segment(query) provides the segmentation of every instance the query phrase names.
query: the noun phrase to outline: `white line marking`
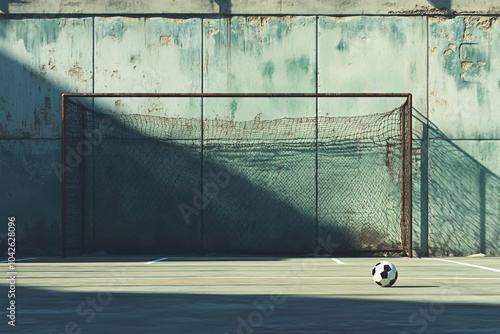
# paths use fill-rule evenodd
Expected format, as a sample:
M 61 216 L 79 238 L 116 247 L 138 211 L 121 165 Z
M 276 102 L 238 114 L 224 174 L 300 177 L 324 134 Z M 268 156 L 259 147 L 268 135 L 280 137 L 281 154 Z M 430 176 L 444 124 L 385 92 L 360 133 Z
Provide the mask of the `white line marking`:
M 168 259 L 166 256 L 165 258 L 161 258 L 145 263 L 147 264 L 151 264 L 163 261 L 163 260 L 167 260 Z
M 137 275 L 133 276 L 124 276 L 123 279 L 130 279 L 153 280 L 160 278 L 163 280 L 180 280 L 193 279 L 199 281 L 214 279 L 221 279 L 256 280 L 273 279 L 274 284 L 278 281 L 284 281 L 296 278 L 300 276 L 292 276 L 284 278 L 275 276 L 254 277 L 224 276 L 207 276 L 203 277 L 197 276 L 174 276 L 156 275 L 140 276 Z M 430 277 L 425 279 L 425 282 L 421 285 L 426 285 L 425 283 L 431 281 L 450 281 L 454 280 L 473 281 L 496 281 L 500 280 L 500 277 L 491 277 L 487 278 L 481 277 Z M 330 282 L 336 280 L 350 280 L 354 279 L 371 280 L 370 276 L 323 276 L 319 277 L 303 277 L 307 280 L 326 280 Z M 86 280 L 109 280 L 109 277 L 87 277 L 83 276 L 79 277 L 58 277 L 50 276 L 50 279 L 77 280 L 85 279 Z M 34 277 L 26 276 L 22 278 L 27 282 L 31 280 L 39 280 L 47 277 Z M 142 285 L 140 284 L 129 284 L 132 285 Z M 222 281 L 221 284 L 225 284 Z
M 27 258 L 17 259 L 16 258 L 14 262 L 23 261 L 31 260 L 36 259 L 38 259 L 38 257 L 34 257 L 30 258 Z M 6 263 L 10 261 L 7 260 L 3 260 L 5 261 L 0 261 L 0 263 Z
M 346 264 L 340 260 L 335 258 L 331 258 L 331 260 L 340 265 Z
M 467 263 L 463 262 L 456 261 L 443 259 L 436 259 L 432 258 L 428 260 L 434 260 L 446 262 L 463 265 L 477 268 L 491 271 L 495 272 L 500 273 L 500 270 L 488 267 L 477 265 Z

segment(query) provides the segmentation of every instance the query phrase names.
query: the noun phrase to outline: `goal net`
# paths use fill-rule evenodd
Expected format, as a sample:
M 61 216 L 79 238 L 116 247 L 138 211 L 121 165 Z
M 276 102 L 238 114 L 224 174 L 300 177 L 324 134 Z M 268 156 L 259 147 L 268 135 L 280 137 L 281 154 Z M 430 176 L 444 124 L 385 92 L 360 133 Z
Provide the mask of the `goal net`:
M 63 99 L 63 144 L 61 177 L 63 185 L 63 254 L 103 251 L 116 254 L 169 253 L 305 254 L 330 252 L 402 252 L 411 256 L 411 95 L 394 95 L 406 99 L 402 105 L 386 112 L 355 116 L 321 116 L 317 109 L 319 99 L 373 97 L 377 94 L 194 94 L 64 94 Z M 265 99 L 303 98 L 315 100 L 316 110 L 309 116 L 266 119 L 256 113 L 251 120 L 237 120 L 233 117 L 223 117 L 204 114 L 204 105 L 210 98 L 227 99 L 265 98 Z M 171 109 L 181 106 L 197 110 L 191 117 L 177 116 Z M 166 106 L 171 108 L 147 109 L 147 105 Z M 124 104 L 133 107 L 119 111 Z

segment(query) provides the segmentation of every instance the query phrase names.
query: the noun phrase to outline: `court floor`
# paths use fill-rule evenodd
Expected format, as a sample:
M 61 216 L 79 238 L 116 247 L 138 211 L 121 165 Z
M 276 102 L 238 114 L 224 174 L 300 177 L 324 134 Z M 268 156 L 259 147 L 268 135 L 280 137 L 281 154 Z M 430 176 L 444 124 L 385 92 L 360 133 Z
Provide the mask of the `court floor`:
M 376 262 L 385 258 L 341 258 L 319 257 L 296 258 L 256 257 L 139 257 L 128 258 L 94 257 L 42 258 L 18 259 L 13 271 L 6 262 L 0 263 L 2 276 L 0 306 L 4 314 L 0 328 L 1 333 L 212 333 L 228 334 L 237 333 L 448 333 L 500 333 L 500 258 L 476 257 L 452 258 L 387 258 L 398 267 L 399 279 L 393 287 L 381 288 L 371 280 L 371 269 Z M 9 325 L 9 303 L 15 299 L 15 327 Z M 10 289 L 9 277 L 15 275 L 15 298 L 7 297 Z

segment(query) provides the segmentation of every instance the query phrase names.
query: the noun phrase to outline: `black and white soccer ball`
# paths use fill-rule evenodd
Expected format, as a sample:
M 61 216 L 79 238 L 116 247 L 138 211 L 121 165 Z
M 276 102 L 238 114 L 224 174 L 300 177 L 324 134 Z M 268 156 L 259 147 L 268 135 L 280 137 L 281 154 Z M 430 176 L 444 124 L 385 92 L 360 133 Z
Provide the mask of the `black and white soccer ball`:
M 372 277 L 374 282 L 380 286 L 385 287 L 389 287 L 393 285 L 397 280 L 398 276 L 398 272 L 394 264 L 388 261 L 380 261 L 373 267 L 372 272 Z

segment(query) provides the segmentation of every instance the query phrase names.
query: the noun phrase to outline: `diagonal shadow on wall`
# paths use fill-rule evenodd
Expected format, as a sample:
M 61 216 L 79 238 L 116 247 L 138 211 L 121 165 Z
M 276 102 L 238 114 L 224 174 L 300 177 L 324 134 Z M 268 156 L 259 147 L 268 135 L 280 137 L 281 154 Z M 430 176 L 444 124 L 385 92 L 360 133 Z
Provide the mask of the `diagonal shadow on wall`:
M 92 110 L 80 103 L 68 102 L 67 117 L 67 131 L 74 136 L 67 143 L 72 152 L 78 151 L 83 139 L 80 134 L 82 128 L 97 127 L 93 132 L 105 131 L 98 126 L 104 122 L 113 123 L 113 130 L 95 145 L 89 160 L 82 164 L 75 160 L 75 169 L 67 174 L 68 195 L 66 205 L 68 216 L 68 249 L 78 250 L 82 245 L 85 251 L 102 250 L 116 254 L 203 252 L 285 254 L 313 253 L 318 245 L 329 240 L 341 240 L 345 243 L 324 251 L 331 252 L 352 243 L 351 236 L 340 230 L 330 230 L 326 226 L 318 236 L 316 217 L 315 186 L 315 145 L 283 148 L 278 145 L 201 145 L 200 137 L 201 119 L 180 119 L 133 114 L 118 115 L 98 107 L 104 104 L 96 98 Z M 83 232 L 79 225 L 81 220 L 85 221 Z M 79 115 L 85 115 L 86 120 L 84 125 Z M 87 198 L 84 208 L 79 205 Z M 276 191 L 274 187 L 281 187 L 282 191 Z M 74 106 L 73 117 L 70 106 Z
M 9 3 L 15 2 L 16 1 L 8 0 L 0 0 L 0 11 L 4 13 L 5 14 L 9 14 Z
M 122 148 L 100 162 L 94 159 L 106 173 L 93 180 L 94 202 L 99 204 L 91 214 L 100 219 L 96 224 L 86 226 L 83 232 L 88 250 L 119 250 L 123 252 L 190 251 L 217 251 L 263 253 L 312 253 L 319 242 L 314 192 L 315 180 L 315 147 L 308 148 L 306 153 L 268 151 L 253 163 L 263 165 L 275 161 L 274 156 L 280 155 L 304 170 L 304 179 L 300 184 L 294 176 L 285 172 L 292 167 L 284 163 L 281 179 L 275 181 L 269 175 L 252 179 L 243 173 L 232 173 L 230 183 L 214 197 L 203 213 L 207 224 L 201 226 L 196 220 L 187 225 L 179 210 L 179 205 L 183 203 L 191 205 L 197 194 L 193 189 L 203 190 L 200 177 L 201 165 L 199 147 L 148 136 L 133 130 L 118 119 L 113 119 L 118 130 L 128 134 L 94 149 L 113 151 L 113 146 Z M 57 255 L 61 248 L 61 186 L 52 167 L 54 162 L 60 161 L 61 93 L 68 89 L 59 82 L 49 79 L 41 64 L 24 66 L 6 54 L 0 54 L 0 70 L 15 81 L 17 85 L 7 85 L 0 98 L 0 169 L 5 182 L 0 193 L 0 209 L 10 215 L 18 215 L 19 223 L 17 255 Z M 230 163 L 221 163 L 217 149 L 203 161 L 204 188 L 208 184 L 212 173 L 216 175 L 233 167 Z M 349 245 L 352 239 L 349 233 L 325 226 L 321 235 L 325 241 L 330 237 Z M 290 189 L 285 199 L 254 181 L 264 179 Z M 135 138 L 135 144 L 122 145 L 128 135 Z M 110 188 L 112 178 L 120 181 Z M 239 162 L 243 163 L 246 158 L 240 155 Z M 7 248 L 2 239 L 2 251 Z M 196 214 L 193 219 L 202 218 Z
M 500 255 L 500 241 L 498 237 L 500 233 L 500 177 L 494 172 L 478 161 L 445 134 L 434 124 L 415 109 L 414 118 L 424 127 L 421 153 L 429 152 L 427 157 L 423 156 L 421 160 L 429 164 L 421 169 L 423 181 L 428 183 L 420 188 L 428 190 L 428 213 L 425 205 L 420 208 L 423 219 L 422 223 L 423 235 L 427 234 L 425 221 L 428 216 L 429 255 L 449 255 L 460 256 L 481 253 L 489 255 Z M 427 250 L 422 250 L 425 255 Z
M 212 4 L 215 3 L 219 6 L 219 13 L 222 15 L 228 15 L 232 13 L 232 9 L 231 0 L 210 0 Z

